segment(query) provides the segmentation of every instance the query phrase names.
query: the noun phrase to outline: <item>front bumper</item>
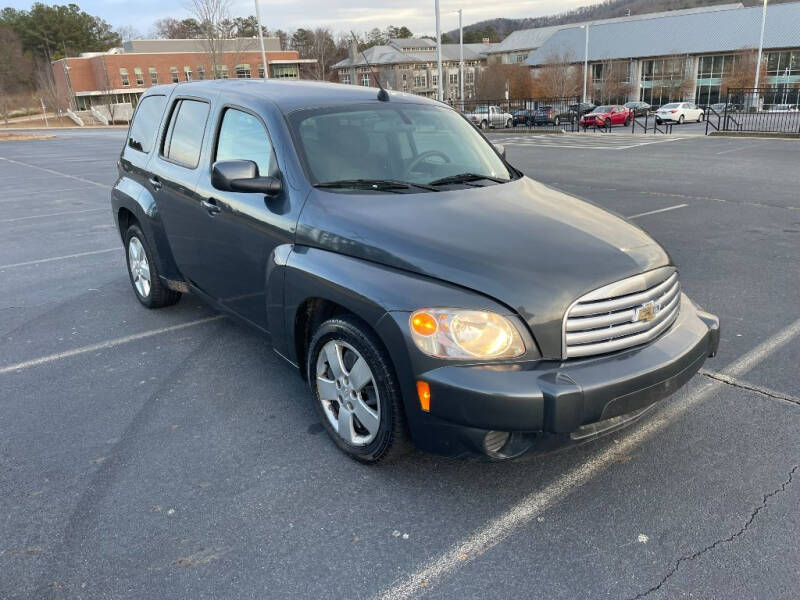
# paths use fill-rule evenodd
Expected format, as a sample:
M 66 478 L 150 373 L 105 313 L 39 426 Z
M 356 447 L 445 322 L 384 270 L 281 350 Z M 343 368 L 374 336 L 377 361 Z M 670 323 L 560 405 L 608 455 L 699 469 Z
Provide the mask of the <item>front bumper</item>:
M 719 341 L 719 322 L 716 316 L 698 310 L 686 296 L 682 294 L 680 314 L 671 328 L 657 339 L 643 346 L 593 358 L 562 361 L 536 361 L 510 364 L 470 366 L 443 366 L 417 376 L 428 383 L 431 390 L 431 412 L 423 414 L 424 434 L 418 443 L 430 451 L 453 454 L 482 450 L 483 438 L 488 430 L 535 433 L 532 439 L 549 437 L 541 434 L 555 434 L 567 442 L 580 438 L 590 424 L 610 423 L 624 415 L 634 414 L 675 392 L 699 370 L 706 358 L 716 354 Z M 607 429 L 599 425 L 597 432 Z

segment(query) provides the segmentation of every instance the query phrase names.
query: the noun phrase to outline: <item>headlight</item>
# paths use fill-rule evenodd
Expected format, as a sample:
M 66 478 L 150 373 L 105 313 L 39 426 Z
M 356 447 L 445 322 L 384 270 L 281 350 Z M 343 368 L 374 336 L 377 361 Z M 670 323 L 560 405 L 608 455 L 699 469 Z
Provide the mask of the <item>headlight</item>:
M 525 352 L 524 342 L 515 326 L 506 318 L 493 312 L 447 308 L 428 308 L 415 311 L 408 319 L 412 338 L 419 349 L 427 355 L 442 358 L 493 359 L 518 357 Z

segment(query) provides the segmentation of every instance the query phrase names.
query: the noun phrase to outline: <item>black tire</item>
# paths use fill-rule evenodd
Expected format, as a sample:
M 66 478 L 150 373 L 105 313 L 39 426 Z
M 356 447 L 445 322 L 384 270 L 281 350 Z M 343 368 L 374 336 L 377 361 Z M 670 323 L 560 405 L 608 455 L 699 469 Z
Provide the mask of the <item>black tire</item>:
M 511 119 L 509 119 L 506 123 L 506 128 L 511 128 L 513 123 Z
M 626 117 L 624 124 L 625 127 L 628 127 L 631 121 L 631 119 L 630 117 Z
M 400 387 L 389 356 L 375 335 L 366 324 L 349 314 L 326 320 L 318 327 L 311 340 L 306 362 L 308 379 L 315 411 L 320 422 L 335 444 L 350 457 L 363 463 L 374 463 L 393 460 L 407 453 L 411 446 Z M 351 444 L 340 436 L 331 424 L 326 412 L 333 409 L 324 407 L 318 391 L 317 380 L 317 360 L 325 344 L 332 341 L 341 341 L 355 349 L 368 364 L 374 379 L 374 388 L 380 403 L 378 431 L 373 440 L 364 445 Z
M 611 127 L 611 123 L 610 119 L 606 118 L 604 121 L 603 126 L 606 130 L 609 130 Z
M 131 224 L 123 236 L 126 254 L 126 265 L 131 285 L 137 300 L 146 307 L 152 309 L 160 308 L 172 305 L 178 302 L 182 293 L 168 289 L 159 276 L 158 261 L 153 250 L 138 224 Z M 131 242 L 134 237 L 139 242 L 144 251 L 149 268 L 149 281 L 150 285 L 149 292 L 145 295 L 141 293 L 134 282 L 134 275 L 131 270 L 130 254 L 131 250 Z
M 480 124 L 480 128 L 483 130 L 488 130 L 488 122 L 484 120 Z
M 685 120 L 684 115 L 680 115 L 678 120 L 678 124 L 681 125 L 683 124 Z
M 656 124 L 660 125 L 664 122 L 660 119 L 656 118 Z
M 703 121 L 705 116 L 704 113 L 701 112 L 698 118 L 697 122 L 699 123 Z

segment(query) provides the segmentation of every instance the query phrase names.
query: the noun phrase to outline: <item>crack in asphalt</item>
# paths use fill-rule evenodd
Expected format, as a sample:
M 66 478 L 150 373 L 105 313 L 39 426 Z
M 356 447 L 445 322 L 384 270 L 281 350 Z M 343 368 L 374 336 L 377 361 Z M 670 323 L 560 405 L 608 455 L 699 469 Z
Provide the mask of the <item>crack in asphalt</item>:
M 800 406 L 800 398 L 795 397 L 772 390 L 744 382 L 735 380 L 725 375 L 708 371 L 702 368 L 698 373 L 709 378 L 743 390 L 750 391 L 771 398 L 791 403 Z
M 714 541 L 713 543 L 696 552 L 680 557 L 665 575 L 659 583 L 645 591 L 634 596 L 629 600 L 639 600 L 660 589 L 678 570 L 682 563 L 692 561 L 696 559 L 720 545 L 732 542 L 744 534 L 754 521 L 756 517 L 762 510 L 766 508 L 769 500 L 776 495 L 785 491 L 792 482 L 794 474 L 800 469 L 800 464 L 797 464 L 789 471 L 787 479 L 777 488 L 771 492 L 763 496 L 761 504 L 754 509 L 741 529 L 726 538 Z

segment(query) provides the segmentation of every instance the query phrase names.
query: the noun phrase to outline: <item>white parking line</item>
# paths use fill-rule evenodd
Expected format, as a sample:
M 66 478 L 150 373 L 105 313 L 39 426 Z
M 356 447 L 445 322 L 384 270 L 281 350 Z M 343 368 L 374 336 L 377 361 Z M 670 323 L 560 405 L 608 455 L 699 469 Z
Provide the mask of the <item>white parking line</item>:
M 39 196 L 43 199 L 49 200 L 52 196 L 54 194 L 73 191 L 87 191 L 87 188 L 83 187 L 80 188 L 72 187 L 71 188 L 47 189 L 44 191 L 40 189 L 22 193 L 16 192 L 11 196 L 0 199 L 0 203 L 8 203 L 18 201 L 29 196 Z
M 0 265 L 0 271 L 8 269 L 33 265 L 81 257 L 123 250 L 122 246 L 113 248 L 78 253 L 23 262 L 4 265 Z
M 90 184 L 101 187 L 109 190 L 111 186 L 99 183 L 88 179 L 54 170 L 29 163 L 19 161 L 3 157 L 0 157 L 0 161 L 5 161 L 10 163 L 37 169 L 48 173 L 57 175 Z
M 634 219 L 645 216 L 666 212 L 689 206 L 685 203 L 660 209 L 649 211 L 632 215 L 627 218 Z
M 743 150 L 748 150 L 771 142 L 767 141 L 763 141 L 763 142 L 752 144 L 737 147 L 719 152 L 715 153 L 716 155 L 720 155 Z
M 222 314 L 162 328 L 155 329 L 119 338 L 81 347 L 10 365 L 0 368 L 0 375 L 15 372 L 79 355 L 115 347 L 135 341 L 203 324 L 224 318 Z
M 33 215 L 8 219 L 0 219 L 0 223 L 8 223 L 26 220 L 59 216 L 71 215 L 76 214 L 100 211 L 109 211 L 108 206 L 103 208 L 86 209 L 45 214 L 37 215 Z
M 660 432 L 725 384 L 712 379 L 687 395 L 672 402 L 658 415 L 586 462 L 566 472 L 540 491 L 533 492 L 517 504 L 445 552 L 376 597 L 382 600 L 404 600 L 420 592 L 425 591 L 442 579 L 504 540 L 518 529 L 528 523 L 557 502 L 564 499 L 577 488 L 587 483 L 621 456 L 627 454 L 636 446 Z M 800 335 L 800 318 L 775 336 L 767 340 L 738 359 L 721 373 L 729 377 L 737 377 L 746 373 L 775 352 Z

